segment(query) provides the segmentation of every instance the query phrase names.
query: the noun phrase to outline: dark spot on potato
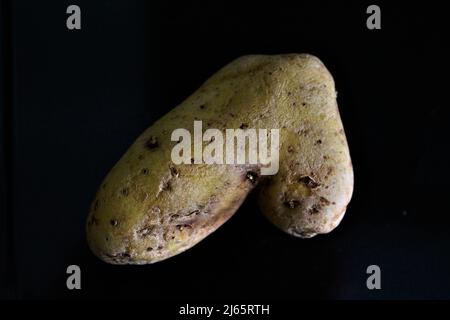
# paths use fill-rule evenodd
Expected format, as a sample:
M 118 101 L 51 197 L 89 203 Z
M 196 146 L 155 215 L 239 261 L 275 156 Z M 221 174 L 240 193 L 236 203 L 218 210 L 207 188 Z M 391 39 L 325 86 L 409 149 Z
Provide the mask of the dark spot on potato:
M 152 212 L 153 213 L 159 214 L 161 211 L 161 209 L 159 207 L 155 206 L 154 208 L 153 206 L 151 210 Z
M 205 109 L 205 105 L 203 104 L 198 107 L 201 109 Z
M 309 214 L 312 215 L 319 213 L 321 207 L 316 205 L 313 205 L 308 211 Z
M 120 190 L 121 195 L 125 197 L 128 196 L 129 192 L 129 190 L 126 186 L 125 188 L 121 189 L 121 192 Z
M 300 205 L 300 201 L 293 199 L 288 199 L 290 200 L 285 200 L 283 203 L 284 206 L 288 208 L 293 209 L 299 206 Z
M 322 140 L 320 139 L 316 141 L 315 144 L 315 145 L 319 145 L 322 144 Z
M 143 160 L 144 158 L 145 157 L 141 154 L 138 155 L 138 160 Z
M 242 123 L 239 128 L 244 130 L 248 128 L 248 124 L 244 123 Z
M 287 152 L 288 151 L 290 153 L 294 152 L 294 147 L 292 146 L 288 146 Z
M 181 216 L 178 214 L 174 214 L 170 216 L 170 221 L 172 221 L 176 220 Z
M 312 189 L 317 188 L 320 184 L 315 181 L 311 176 L 305 175 L 303 176 L 301 176 L 298 181 L 303 184 Z
M 180 225 L 177 225 L 176 228 L 180 231 L 184 230 L 185 228 L 190 229 L 192 229 L 192 226 L 188 224 L 184 224 Z
M 245 178 L 253 184 L 255 184 L 258 178 L 258 177 L 257 173 L 253 172 L 254 171 L 249 171 L 248 173 L 247 171 Z
M 291 92 L 287 92 L 287 95 L 290 96 L 291 94 Z
M 164 180 L 160 185 L 160 191 L 164 191 L 171 190 L 171 182 L 168 180 Z
M 152 136 L 146 141 L 145 146 L 146 148 L 150 150 L 157 148 L 159 145 L 157 138 L 153 136 Z
M 293 101 L 292 106 L 296 106 L 296 102 L 294 102 Z
M 147 246 L 146 251 L 149 252 L 153 251 L 153 248 L 152 247 L 148 247 Z
M 328 167 L 326 175 L 328 176 L 332 174 L 334 170 L 334 168 L 332 167 Z
M 171 165 L 169 166 L 170 172 L 172 177 L 179 177 L 179 172 L 178 170 L 175 166 Z
M 196 215 L 200 214 L 200 210 L 196 210 L 189 212 L 186 216 Z
M 154 226 L 152 225 L 148 226 L 146 226 L 137 231 L 137 234 L 141 237 L 146 237 L 146 236 L 150 235 L 154 228 Z
M 302 106 L 306 106 L 306 103 L 304 102 L 303 101 Z
M 159 250 L 162 250 L 163 248 L 164 247 L 160 245 L 156 248 Z
M 330 201 L 324 197 L 320 197 L 319 200 L 322 204 L 326 206 L 330 205 Z
M 149 171 L 147 168 L 143 168 L 142 170 L 141 168 L 141 174 L 144 175 L 148 175 Z
M 118 226 L 118 220 L 115 219 L 111 219 L 110 222 L 111 225 L 114 226 Z

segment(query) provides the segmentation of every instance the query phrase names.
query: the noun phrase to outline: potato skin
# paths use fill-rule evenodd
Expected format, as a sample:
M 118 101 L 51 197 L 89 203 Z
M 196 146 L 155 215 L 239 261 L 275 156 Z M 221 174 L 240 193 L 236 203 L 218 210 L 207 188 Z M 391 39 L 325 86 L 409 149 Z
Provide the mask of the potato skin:
M 280 229 L 292 235 L 304 238 L 308 238 L 331 231 L 339 224 L 343 217 L 353 192 L 353 169 L 347 142 L 336 100 L 335 84 L 331 75 L 319 59 L 310 55 L 290 55 L 283 58 L 284 81 L 279 80 L 279 112 L 290 116 L 280 118 L 279 126 L 283 129 L 281 134 L 280 167 L 279 172 L 259 187 L 259 205 L 266 217 Z
M 336 95 L 332 77 L 320 61 L 311 55 L 290 54 L 273 56 L 254 55 L 241 57 L 223 68 L 202 85 L 196 92 L 150 127 L 136 140 L 103 181 L 91 206 L 86 226 L 88 243 L 93 252 L 104 261 L 116 264 L 144 264 L 160 261 L 184 251 L 199 242 L 231 217 L 251 190 L 259 183 L 260 207 L 269 220 L 284 231 L 297 236 L 306 237 L 331 231 L 339 222 L 351 197 L 353 185 L 353 175 L 349 152 L 336 103 Z M 173 165 L 170 158 L 171 150 L 176 143 L 169 138 L 174 129 L 185 128 L 191 131 L 194 120 L 202 120 L 204 129 L 249 128 L 280 129 L 280 170 L 276 176 L 259 176 L 260 167 L 253 165 L 199 165 L 193 164 Z

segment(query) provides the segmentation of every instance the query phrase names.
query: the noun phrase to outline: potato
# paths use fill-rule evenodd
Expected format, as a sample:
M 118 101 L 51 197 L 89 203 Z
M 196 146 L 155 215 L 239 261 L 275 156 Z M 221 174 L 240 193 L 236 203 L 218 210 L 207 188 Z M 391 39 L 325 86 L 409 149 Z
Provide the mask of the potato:
M 353 185 L 353 175 L 348 147 L 337 107 L 333 79 L 322 63 L 311 55 L 288 54 L 272 56 L 254 55 L 241 57 L 223 68 L 202 85 L 194 94 L 151 126 L 136 140 L 103 181 L 91 206 L 86 228 L 89 246 L 96 255 L 107 262 L 117 264 L 143 264 L 156 262 L 171 257 L 193 246 L 215 230 L 234 214 L 250 191 L 258 185 L 260 207 L 269 220 L 286 232 L 301 237 L 307 237 L 331 231 L 340 221 L 351 196 Z M 171 133 L 180 127 L 191 131 L 195 120 L 202 120 L 204 129 L 215 128 L 224 131 L 228 128 L 280 129 L 279 172 L 273 176 L 261 175 L 261 164 L 178 164 L 172 163 L 171 152 L 177 141 L 171 141 Z

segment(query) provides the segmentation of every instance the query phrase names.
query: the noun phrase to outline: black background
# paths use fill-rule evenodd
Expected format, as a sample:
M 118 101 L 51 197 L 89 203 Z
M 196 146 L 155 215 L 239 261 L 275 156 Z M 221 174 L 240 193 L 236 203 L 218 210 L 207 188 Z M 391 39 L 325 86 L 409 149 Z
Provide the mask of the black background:
M 2 186 L 1 295 L 10 298 L 130 298 L 187 300 L 192 299 L 369 299 L 450 298 L 450 264 L 448 139 L 448 35 L 445 30 L 445 11 L 440 3 L 376 2 L 382 9 L 382 30 L 368 30 L 366 8 L 371 2 L 329 1 L 307 1 L 235 4 L 228 1 L 188 4 L 145 1 L 18 1 L 2 2 Z M 291 52 L 316 54 L 325 63 L 335 78 L 340 108 L 349 143 L 355 171 L 355 192 L 345 218 L 337 229 L 330 234 L 306 240 L 290 237 L 272 226 L 249 199 L 230 221 L 191 250 L 161 263 L 145 266 L 114 266 L 105 264 L 91 254 L 85 242 L 84 227 L 89 205 L 101 180 L 139 134 L 150 124 L 182 101 L 220 67 L 241 55 L 255 53 L 274 54 Z M 71 4 L 80 5 L 82 13 L 82 30 L 70 31 L 66 28 L 66 7 Z M 82 290 L 66 290 L 66 267 L 71 264 L 80 265 L 82 272 Z M 382 273 L 382 290 L 366 289 L 366 268 L 372 264 L 380 265 Z

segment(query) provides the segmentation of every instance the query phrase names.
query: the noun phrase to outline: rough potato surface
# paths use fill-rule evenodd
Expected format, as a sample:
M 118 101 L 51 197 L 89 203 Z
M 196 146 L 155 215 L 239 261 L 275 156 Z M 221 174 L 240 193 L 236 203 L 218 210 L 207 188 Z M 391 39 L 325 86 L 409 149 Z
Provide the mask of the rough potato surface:
M 335 83 L 324 65 L 314 56 L 303 54 L 288 54 L 275 56 L 255 55 L 241 57 L 223 68 L 202 85 L 196 92 L 150 127 L 138 138 L 110 172 L 101 185 L 92 204 L 87 222 L 87 236 L 89 245 L 94 253 L 106 262 L 118 264 L 143 264 L 156 262 L 177 254 L 193 246 L 215 230 L 234 214 L 250 191 L 257 186 L 261 211 L 279 228 L 295 236 L 310 237 L 316 234 L 329 232 L 338 225 L 344 214 L 353 191 L 353 172 L 348 148 L 336 101 Z M 171 161 L 171 151 L 176 142 L 171 142 L 171 132 L 179 127 L 192 131 L 194 120 L 203 120 L 203 129 L 216 128 L 224 132 L 228 128 L 280 129 L 280 169 L 276 176 L 261 176 L 259 165 L 220 165 L 190 164 L 174 165 Z

